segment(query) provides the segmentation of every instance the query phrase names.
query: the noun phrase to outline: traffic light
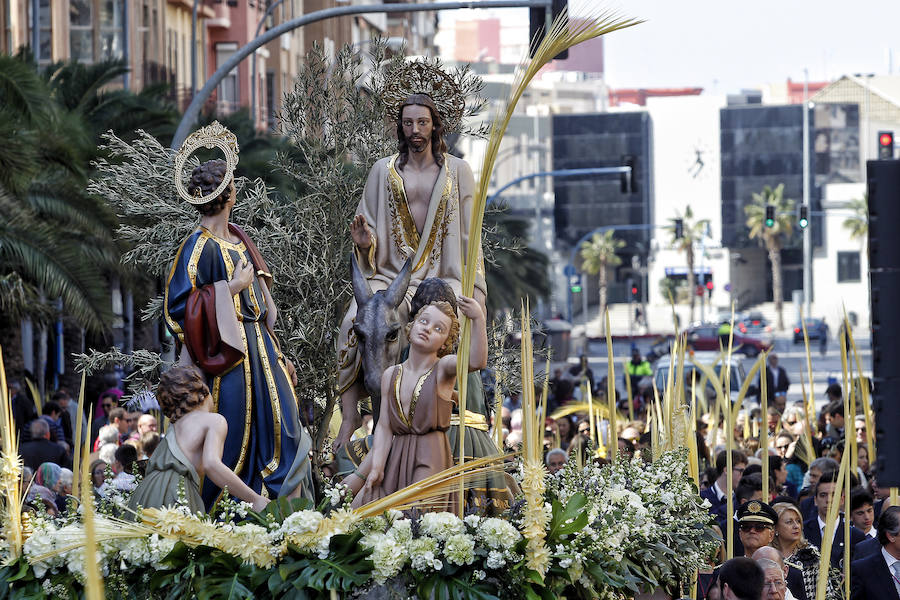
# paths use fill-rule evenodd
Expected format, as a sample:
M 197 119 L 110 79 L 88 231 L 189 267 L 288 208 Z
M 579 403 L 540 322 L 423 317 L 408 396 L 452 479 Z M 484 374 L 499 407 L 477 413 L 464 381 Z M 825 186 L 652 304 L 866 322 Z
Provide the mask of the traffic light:
M 579 273 L 570 277 L 570 291 L 573 293 L 578 293 L 582 292 L 581 277 Z
M 892 131 L 880 131 L 878 134 L 878 158 L 881 160 L 888 160 L 894 158 L 894 135 Z
M 798 224 L 801 229 L 805 229 L 809 225 L 808 210 L 808 206 L 804 204 L 799 206 L 799 213 Z
M 633 155 L 622 155 L 621 160 L 622 166 L 630 168 L 630 172 L 620 173 L 620 191 L 624 194 L 630 194 L 637 193 L 636 176 L 635 177 L 636 157 Z
M 683 219 L 677 218 L 674 222 L 674 236 L 677 241 L 683 238 Z
M 632 285 L 630 289 L 631 296 L 630 301 L 634 302 L 638 300 L 638 291 L 639 291 L 636 285 Z
M 765 226 L 769 228 L 774 227 L 775 223 L 775 205 L 767 205 L 765 211 Z
M 529 51 L 529 55 L 533 58 L 537 49 L 542 42 L 546 34 L 546 26 L 547 20 L 546 7 L 540 7 L 536 8 L 530 8 L 529 19 L 529 38 L 531 42 Z M 568 27 L 568 14 L 567 10 L 568 0 L 552 0 L 551 15 L 551 22 L 554 22 L 561 13 L 566 13 L 564 27 Z M 557 60 L 563 60 L 568 58 L 568 50 L 564 50 L 553 58 Z

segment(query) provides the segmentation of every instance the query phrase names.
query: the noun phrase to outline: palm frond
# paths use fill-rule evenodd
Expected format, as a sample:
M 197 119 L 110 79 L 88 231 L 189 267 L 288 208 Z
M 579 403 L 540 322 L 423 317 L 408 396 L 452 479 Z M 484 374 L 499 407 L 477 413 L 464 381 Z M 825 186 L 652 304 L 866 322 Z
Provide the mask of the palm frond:
M 361 518 L 366 518 L 380 515 L 389 510 L 399 510 L 427 503 L 458 489 L 461 481 L 476 479 L 476 475 L 504 469 L 500 464 L 512 458 L 514 454 L 490 456 L 472 460 L 454 466 L 433 475 L 382 498 L 369 503 L 355 510 L 356 514 Z

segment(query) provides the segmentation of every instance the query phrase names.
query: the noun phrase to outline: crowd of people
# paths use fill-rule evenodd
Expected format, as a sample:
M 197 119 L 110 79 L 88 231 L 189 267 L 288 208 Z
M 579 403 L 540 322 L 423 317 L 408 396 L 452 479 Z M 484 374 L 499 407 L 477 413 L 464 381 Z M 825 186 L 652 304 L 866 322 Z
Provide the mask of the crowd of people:
M 70 508 L 67 497 L 71 495 L 74 475 L 72 469 L 76 453 L 88 438 L 92 450 L 85 465 L 90 471 L 90 478 L 98 496 L 103 498 L 112 490 L 130 491 L 135 488 L 137 477 L 161 440 L 157 411 L 130 411 L 121 405 L 122 390 L 117 387 L 107 388 L 87 410 L 93 410 L 92 426 L 88 432 L 89 413 L 82 416 L 82 439 L 76 441 L 78 405 L 67 389 L 61 388 L 52 393 L 49 400 L 43 404 L 39 415 L 33 398 L 16 382 L 11 382 L 10 391 L 14 422 L 19 440 L 19 452 L 23 465 L 22 489 L 26 491 L 25 508 L 46 510 L 51 515 L 65 514 Z
M 725 419 L 715 420 L 710 412 L 702 415 L 695 424 L 700 472 L 699 488 L 723 541 L 707 572 L 700 575 L 696 598 L 715 600 L 813 600 L 816 596 L 820 552 L 829 507 L 837 484 L 839 468 L 848 435 L 855 435 L 858 459 L 851 473 L 850 514 L 843 514 L 844 498 L 840 498 L 839 520 L 835 528 L 826 583 L 828 599 L 843 598 L 843 565 L 845 544 L 850 547 L 852 600 L 890 599 L 900 594 L 900 572 L 891 572 L 888 567 L 900 570 L 900 507 L 890 507 L 890 490 L 877 484 L 869 458 L 866 418 L 862 415 L 845 416 L 842 386 L 831 383 L 825 393 L 825 404 L 811 424 L 802 401 L 787 404 L 787 375 L 775 356 L 768 361 L 767 390 L 768 406 L 764 421 L 760 404 L 740 413 L 734 427 L 731 486 L 728 490 Z M 545 421 L 545 463 L 551 475 L 559 470 L 592 440 L 588 413 L 565 414 L 565 407 L 583 401 L 588 385 L 598 406 L 607 406 L 607 378 L 596 381 L 585 359 L 567 370 L 557 369 L 550 381 L 547 413 L 560 415 Z M 632 358 L 616 388 L 619 419 L 616 432 L 618 456 L 629 458 L 639 453 L 649 459 L 652 438 L 647 425 L 647 400 L 643 395 L 649 372 L 647 361 L 633 348 Z M 504 398 L 501 414 L 504 446 L 513 451 L 522 441 L 522 410 L 517 395 Z M 726 562 L 728 519 L 733 519 L 733 560 Z M 604 422 L 596 425 L 595 445 L 608 443 Z M 633 420 L 627 418 L 626 377 L 630 377 Z M 768 496 L 763 496 L 763 460 L 768 461 Z M 762 427 L 768 428 L 768 449 L 760 448 Z M 844 518 L 850 521 L 850 539 L 845 541 Z M 727 514 L 727 494 L 731 494 L 733 514 Z
M 715 600 L 811 600 L 816 597 L 822 542 L 847 438 L 855 435 L 858 459 L 850 478 L 850 513 L 844 514 L 842 497 L 825 580 L 828 600 L 844 597 L 843 567 L 845 548 L 850 547 L 852 600 L 892 598 L 889 594 L 900 589 L 900 507 L 890 506 L 889 490 L 879 485 L 870 467 L 866 419 L 861 415 L 845 416 L 842 386 L 833 383 L 826 390 L 827 402 L 811 424 L 802 402 L 787 404 L 785 394 L 775 391 L 764 417 L 759 406 L 739 415 L 734 427 L 730 490 L 724 421 L 704 413 L 696 422 L 699 491 L 723 540 L 717 557 L 711 557 L 708 571 L 699 575 L 696 598 Z M 77 404 L 64 388 L 53 393 L 38 415 L 33 401 L 15 382 L 10 386 L 14 416 L 19 435 L 26 505 L 57 515 L 73 508 L 66 499 L 73 491 L 73 451 L 82 445 L 76 441 Z M 83 434 L 93 451 L 87 464 L 96 494 L 102 498 L 112 490 L 134 490 L 139 475 L 161 439 L 156 411 L 130 412 L 122 406 L 120 389 L 110 388 L 91 405 L 93 426 Z M 544 433 L 545 465 L 552 476 L 573 459 L 603 461 L 594 451 L 611 440 L 608 421 L 596 420 L 593 431 L 587 414 L 579 406 L 590 388 L 597 406 L 606 406 L 607 378 L 596 381 L 586 359 L 565 370 L 557 369 L 548 385 L 548 407 Z M 640 378 L 646 378 L 646 360 L 636 351 L 616 390 L 620 414 L 615 433 L 618 457 L 628 459 L 638 454 L 649 461 L 652 442 Z M 503 446 L 513 451 L 521 445 L 523 414 L 518 394 L 504 397 L 498 421 Z M 726 560 L 728 520 L 732 518 L 732 560 Z M 769 362 L 776 386 L 787 377 L 778 372 L 777 362 Z M 761 448 L 760 433 L 768 429 L 768 448 Z M 618 388 L 631 389 L 631 419 L 625 411 L 630 395 Z M 768 464 L 768 486 L 763 486 L 763 460 Z M 845 540 L 844 519 L 850 520 L 850 538 Z M 728 514 L 728 495 L 734 512 Z

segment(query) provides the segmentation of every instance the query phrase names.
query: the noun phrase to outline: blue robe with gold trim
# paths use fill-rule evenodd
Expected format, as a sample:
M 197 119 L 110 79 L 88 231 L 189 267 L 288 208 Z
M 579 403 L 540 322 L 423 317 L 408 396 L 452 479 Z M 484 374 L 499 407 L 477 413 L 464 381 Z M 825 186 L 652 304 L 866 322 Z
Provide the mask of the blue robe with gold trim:
M 254 492 L 261 493 L 264 485 L 270 497 L 289 495 L 299 487 L 303 496 L 313 499 L 313 484 L 309 457 L 311 438 L 300 422 L 297 401 L 278 345 L 271 335 L 267 318 L 274 317 L 274 308 L 267 286 L 259 276 L 254 276 L 251 285 L 229 300 L 221 283 L 232 279 L 235 269 L 245 260 L 251 263 L 251 254 L 243 242 L 235 244 L 217 237 L 201 226 L 184 241 L 175 258 L 167 283 L 165 306 L 166 324 L 183 346 L 186 333 L 185 320 L 189 298 L 199 291 L 219 294 L 215 299 L 215 316 L 221 328 L 232 324 L 242 358 L 220 375 L 205 372 L 217 411 L 226 418 L 229 425 L 222 459 Z M 222 492 L 206 478 L 202 487 L 202 496 L 208 510 Z

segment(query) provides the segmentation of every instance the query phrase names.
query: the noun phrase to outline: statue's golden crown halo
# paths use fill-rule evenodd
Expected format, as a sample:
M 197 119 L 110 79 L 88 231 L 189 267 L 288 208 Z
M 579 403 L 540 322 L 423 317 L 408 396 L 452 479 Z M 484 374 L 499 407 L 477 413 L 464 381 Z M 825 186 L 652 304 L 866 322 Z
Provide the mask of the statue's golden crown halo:
M 184 142 L 175 157 L 175 183 L 177 192 L 182 199 L 194 205 L 200 205 L 208 203 L 221 195 L 230 183 L 235 169 L 238 163 L 239 148 L 236 135 L 217 121 L 213 121 L 210 125 L 204 127 L 192 133 Z M 215 190 L 209 194 L 204 196 L 199 194 L 191 195 L 186 188 L 183 171 L 191 155 L 201 148 L 218 148 L 223 152 L 227 170 L 224 179 Z
M 457 132 L 461 129 L 465 106 L 465 99 L 459 87 L 452 77 L 436 64 L 423 59 L 409 60 L 390 71 L 384 91 L 384 99 L 392 119 L 397 119 L 401 107 L 411 94 L 424 94 L 431 98 L 438 110 L 443 121 L 445 133 Z

